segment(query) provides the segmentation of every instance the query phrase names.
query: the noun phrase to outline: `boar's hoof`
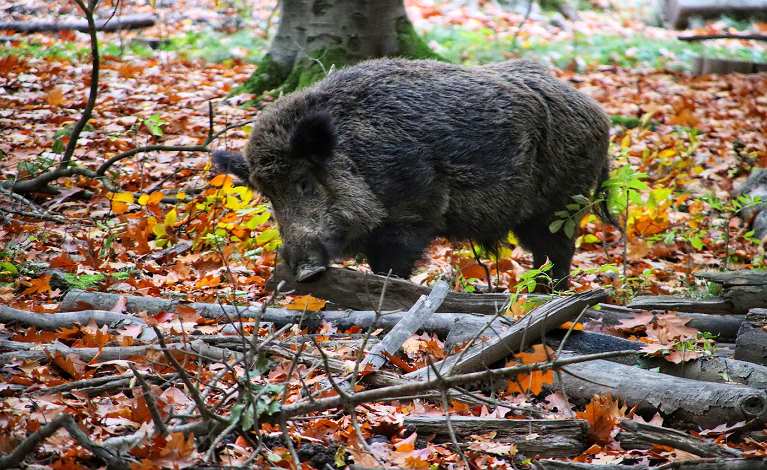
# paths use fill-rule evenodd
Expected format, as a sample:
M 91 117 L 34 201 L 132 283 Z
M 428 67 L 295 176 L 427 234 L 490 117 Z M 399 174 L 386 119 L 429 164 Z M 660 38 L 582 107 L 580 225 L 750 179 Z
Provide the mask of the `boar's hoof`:
M 303 282 L 308 281 L 315 277 L 326 270 L 326 267 L 322 266 L 303 266 L 298 269 L 296 275 L 296 280 L 299 282 Z

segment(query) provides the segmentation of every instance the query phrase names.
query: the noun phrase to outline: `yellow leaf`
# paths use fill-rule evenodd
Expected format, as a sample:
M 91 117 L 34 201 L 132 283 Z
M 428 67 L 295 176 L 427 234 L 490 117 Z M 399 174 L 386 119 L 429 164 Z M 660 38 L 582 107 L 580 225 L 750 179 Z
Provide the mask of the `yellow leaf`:
M 303 296 L 295 296 L 291 302 L 284 306 L 286 309 L 311 312 L 316 312 L 322 310 L 327 302 L 326 300 L 320 299 L 307 294 Z
M 142 194 L 138 199 L 138 203 L 142 206 L 146 206 L 146 205 L 149 200 L 149 195 L 145 194 Z
M 672 149 L 666 149 L 662 151 L 657 155 L 661 158 L 667 158 L 672 157 L 676 154 L 676 150 Z
M 630 147 L 631 145 L 631 136 L 627 132 L 621 141 L 621 147 L 622 149 L 626 149 Z
M 237 198 L 233 196 L 229 195 L 226 198 L 226 202 L 225 207 L 232 210 L 238 210 L 242 208 L 243 206 L 242 202 Z
M 155 236 L 159 238 L 167 236 L 166 226 L 163 224 L 157 224 L 152 227 L 152 231 L 155 235 Z
M 182 200 L 186 199 L 186 193 L 182 191 L 179 191 L 176 195 L 176 199 L 178 200 Z
M 171 210 L 165 215 L 164 221 L 164 225 L 167 227 L 171 227 L 176 223 L 177 219 L 177 213 L 175 208 Z
M 134 198 L 133 193 L 129 192 L 121 192 L 119 193 L 111 193 L 111 200 L 114 202 L 120 202 L 128 204 L 132 204 L 134 202 Z

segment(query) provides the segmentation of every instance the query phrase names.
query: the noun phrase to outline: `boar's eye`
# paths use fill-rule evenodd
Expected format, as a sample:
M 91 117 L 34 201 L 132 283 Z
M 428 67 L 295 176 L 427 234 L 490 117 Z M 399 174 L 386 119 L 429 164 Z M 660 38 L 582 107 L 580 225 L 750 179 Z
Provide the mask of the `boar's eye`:
M 303 196 L 308 196 L 312 195 L 314 191 L 314 187 L 312 182 L 307 178 L 302 178 L 298 183 L 298 189 L 299 193 Z

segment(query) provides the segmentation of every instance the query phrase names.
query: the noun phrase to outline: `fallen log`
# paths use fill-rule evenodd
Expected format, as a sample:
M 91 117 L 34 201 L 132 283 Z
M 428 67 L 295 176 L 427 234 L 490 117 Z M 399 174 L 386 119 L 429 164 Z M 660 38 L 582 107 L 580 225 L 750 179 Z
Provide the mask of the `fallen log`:
M 767 303 L 767 271 L 745 270 L 738 271 L 716 272 L 706 272 L 696 273 L 695 276 L 721 285 L 723 290 L 721 298 L 732 305 L 733 313 L 747 313 L 750 309 L 764 307 Z
M 601 289 L 597 289 L 587 292 L 578 294 L 568 297 L 558 298 L 538 307 L 502 332 L 488 331 L 492 335 L 487 342 L 479 342 L 467 350 L 460 353 L 454 354 L 443 360 L 410 373 L 406 374 L 407 378 L 417 380 L 428 380 L 434 377 L 434 369 L 438 370 L 441 375 L 448 375 L 473 371 L 484 369 L 514 353 L 522 351 L 531 344 L 539 341 L 547 332 L 559 327 L 562 323 L 574 319 L 586 308 L 607 298 L 607 292 Z
M 745 313 L 739 311 L 727 300 L 722 298 L 718 298 L 703 300 L 698 300 L 675 296 L 636 296 L 627 306 L 628 308 L 646 310 L 666 310 L 701 313 L 708 314 L 722 314 Z
M 450 424 L 463 447 L 469 444 L 466 440 L 472 435 L 494 432 L 493 443 L 515 444 L 519 452 L 528 456 L 561 457 L 572 457 L 580 454 L 586 447 L 588 423 L 584 420 L 576 419 L 506 419 L 465 416 L 450 416 Z M 409 429 L 418 432 L 419 436 L 435 434 L 434 443 L 445 443 L 450 442 L 446 418 L 442 416 L 405 416 L 403 424 Z
M 740 17 L 757 16 L 767 15 L 767 0 L 665 0 L 662 8 L 662 12 L 665 22 L 674 29 L 685 29 L 692 18 L 717 18 L 723 15 Z
M 620 430 L 615 438 L 624 450 L 640 449 L 644 450 L 649 449 L 656 445 L 663 445 L 684 451 L 700 457 L 740 457 L 742 453 L 736 449 L 718 445 L 710 441 L 691 436 L 684 432 L 677 430 L 648 424 L 626 419 L 622 419 L 619 424 Z
M 695 75 L 720 74 L 721 75 L 732 73 L 737 73 L 748 74 L 759 73 L 767 71 L 767 63 L 750 61 L 746 61 L 730 59 L 725 59 L 699 56 L 694 58 L 693 73 Z
M 187 303 L 159 298 L 138 296 L 123 296 L 110 293 L 81 291 L 73 289 L 66 294 L 59 307 L 60 310 L 76 310 L 84 307 L 103 310 L 110 310 L 121 297 L 126 298 L 126 310 L 130 312 L 139 312 L 144 311 L 149 313 L 174 312 L 179 305 L 192 308 L 202 317 L 214 319 L 259 319 L 264 322 L 270 322 L 280 327 L 290 323 L 294 324 L 326 321 L 342 328 L 356 326 L 367 328 L 378 318 L 377 327 L 387 330 L 392 328 L 404 317 L 404 313 L 384 313 L 378 316 L 375 311 L 353 311 L 331 310 L 314 313 L 308 313 L 280 308 L 269 307 L 264 310 L 261 304 L 250 306 L 240 306 L 206 303 Z M 439 313 L 429 317 L 424 324 L 423 329 L 445 337 L 457 322 L 472 326 L 476 332 L 484 327 L 490 319 L 487 315 L 460 313 Z M 494 326 L 499 328 L 513 323 L 504 317 L 500 317 L 494 322 Z
M 767 41 L 767 34 L 743 34 L 723 33 L 718 34 L 687 35 L 681 35 L 676 38 L 679 40 L 689 42 L 710 40 L 717 39 L 751 40 L 762 41 Z
M 22 33 L 69 31 L 73 30 L 86 33 L 90 30 L 87 21 L 83 20 L 55 21 L 6 21 L 0 22 L 0 30 L 12 31 Z M 120 30 L 140 29 L 154 26 L 157 20 L 156 16 L 151 14 L 134 14 L 95 20 L 96 27 L 96 31 L 112 32 Z
M 533 466 L 536 470 L 651 470 L 646 464 L 627 465 L 617 464 L 606 464 L 602 465 L 574 462 L 567 462 L 552 460 L 541 460 L 534 463 Z
M 99 326 L 107 325 L 111 326 L 118 323 L 122 325 L 129 324 L 134 324 L 145 325 L 144 321 L 136 316 L 101 310 L 85 310 L 74 312 L 44 313 L 39 313 L 29 312 L 12 308 L 6 305 L 0 304 L 0 323 L 17 323 L 28 326 L 33 326 L 41 329 L 50 330 L 55 330 L 61 328 L 70 327 L 76 324 L 87 325 L 90 321 L 94 321 Z
M 161 351 L 160 346 L 155 344 L 147 345 L 97 348 L 71 348 L 59 342 L 44 344 L 19 342 L 0 339 L 0 350 L 5 349 L 10 352 L 0 353 L 0 363 L 7 363 L 14 360 L 46 361 L 57 353 L 64 355 L 74 355 L 85 361 L 90 361 L 97 358 L 101 361 L 124 360 L 146 355 L 149 351 Z M 232 358 L 240 359 L 240 353 L 207 345 L 203 341 L 197 340 L 190 343 L 177 343 L 168 345 L 169 349 L 185 351 L 196 354 L 213 361 L 225 361 Z
M 311 294 L 341 306 L 357 310 L 375 310 L 378 306 L 384 284 L 386 288 L 382 306 L 383 310 L 407 310 L 421 295 L 429 295 L 430 287 L 415 284 L 407 280 L 362 272 L 350 269 L 330 267 L 319 277 L 307 282 L 296 282 L 290 271 L 284 264 L 279 264 L 275 270 L 269 285 L 273 287 L 284 281 L 284 290 L 302 294 Z M 484 294 L 455 293 L 450 291 L 438 312 L 494 314 L 505 307 L 510 295 L 493 293 Z
M 678 318 L 689 319 L 686 325 L 703 332 L 708 332 L 716 335 L 717 341 L 726 342 L 734 342 L 745 315 L 727 314 L 723 315 L 704 313 L 676 312 Z M 583 321 L 601 321 L 603 326 L 610 327 L 617 325 L 623 320 L 631 319 L 640 312 L 631 308 L 608 304 L 599 304 L 599 310 L 592 308 L 588 309 L 583 317 Z
M 754 419 L 761 421 L 767 419 L 767 392 L 740 385 L 708 383 L 701 387 L 701 382 L 667 375 L 651 371 L 603 360 L 567 366 L 559 376 L 569 397 L 587 401 L 597 394 L 611 394 L 621 399 L 631 406 L 637 406 L 640 412 L 654 413 L 659 410 L 666 418 L 667 422 L 678 427 L 712 427 L 722 424 Z
M 738 458 L 740 459 L 704 459 L 677 461 L 653 467 L 649 467 L 644 464 L 625 465 L 617 464 L 612 464 L 602 465 L 573 462 L 565 462 L 553 460 L 541 460 L 534 463 L 534 468 L 541 470 L 761 470 L 767 467 L 767 459 L 760 458 L 752 459 Z
M 398 352 L 404 342 L 412 335 L 421 328 L 424 323 L 439 307 L 444 300 L 449 288 L 445 281 L 439 281 L 434 287 L 428 297 L 422 296 L 381 341 L 374 346 L 360 363 L 360 370 L 370 369 L 378 371 L 387 361 L 387 355 L 392 355 Z
M 750 310 L 741 326 L 737 338 L 734 357 L 739 360 L 751 362 L 757 364 L 767 365 L 767 309 L 758 308 Z
M 661 357 L 638 356 L 613 358 L 612 361 L 628 365 L 639 365 L 646 369 L 658 369 L 661 373 L 687 379 L 718 383 L 736 383 L 749 386 L 756 389 L 767 390 L 767 367 L 745 361 L 713 356 L 707 357 L 702 357 L 675 364 Z M 589 332 L 573 331 L 562 349 L 582 354 L 623 350 L 639 350 L 647 344 L 608 335 Z M 565 334 L 564 330 L 552 331 L 546 338 L 547 344 L 554 349 L 558 348 Z

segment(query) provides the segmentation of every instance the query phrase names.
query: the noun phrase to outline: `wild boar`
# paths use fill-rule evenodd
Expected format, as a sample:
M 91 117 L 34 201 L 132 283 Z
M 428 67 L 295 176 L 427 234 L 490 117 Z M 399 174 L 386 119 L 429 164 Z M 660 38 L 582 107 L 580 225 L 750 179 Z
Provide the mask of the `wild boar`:
M 282 255 L 299 281 L 314 277 L 338 258 L 364 253 L 373 271 L 407 277 L 431 240 L 440 236 L 453 240 L 470 240 L 493 247 L 513 231 L 523 247 L 532 252 L 536 267 L 551 259 L 553 277 L 566 286 L 575 242 L 561 231 L 553 233 L 548 229 L 556 213 L 572 202 L 571 195 L 590 194 L 608 177 L 609 120 L 596 102 L 550 74 L 544 66 L 524 60 L 472 67 L 433 61 L 378 59 L 337 70 L 312 86 L 278 99 L 258 116 L 244 153 L 214 152 L 214 160 L 220 169 L 234 173 L 270 199 L 283 241 Z

